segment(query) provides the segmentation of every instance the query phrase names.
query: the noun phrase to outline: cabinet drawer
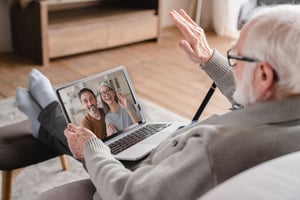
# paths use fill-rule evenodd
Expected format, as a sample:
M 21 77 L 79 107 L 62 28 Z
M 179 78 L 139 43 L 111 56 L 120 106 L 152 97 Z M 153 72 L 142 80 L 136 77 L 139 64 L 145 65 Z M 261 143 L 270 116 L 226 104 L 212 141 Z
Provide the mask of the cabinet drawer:
M 113 21 L 112 23 L 108 24 L 108 46 L 111 47 L 117 46 L 145 40 L 153 39 L 157 37 L 158 33 L 158 16 L 152 11 L 142 12 L 138 12 L 133 15 L 129 15 L 118 20 Z
M 112 47 L 150 39 L 156 38 L 158 34 L 158 17 L 153 10 L 146 10 L 142 11 L 133 11 L 116 15 L 116 14 L 103 17 L 93 16 L 95 18 L 91 18 L 83 22 L 81 21 L 73 21 L 63 24 L 56 24 L 49 27 L 48 35 L 49 47 L 49 54 L 50 58 L 58 57 L 96 50 Z
M 90 51 L 99 49 L 104 48 L 108 46 L 107 29 L 105 24 L 97 23 L 87 24 L 70 26 L 49 30 L 48 34 L 49 42 L 49 54 L 50 58 L 52 58 L 69 55 Z

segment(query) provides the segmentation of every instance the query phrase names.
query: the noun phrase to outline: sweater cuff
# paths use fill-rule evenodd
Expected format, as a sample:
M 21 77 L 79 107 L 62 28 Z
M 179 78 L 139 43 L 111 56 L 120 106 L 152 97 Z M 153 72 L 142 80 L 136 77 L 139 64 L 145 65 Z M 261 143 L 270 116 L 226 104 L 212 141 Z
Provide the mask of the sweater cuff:
M 221 80 L 224 76 L 230 69 L 229 64 L 228 66 L 227 60 L 222 54 L 215 49 L 214 48 L 214 52 L 212 56 L 208 62 L 200 67 L 207 73 L 209 77 L 215 81 L 217 81 Z
M 109 147 L 104 144 L 101 140 L 96 137 L 94 137 L 90 139 L 85 143 L 84 148 L 85 151 L 91 151 L 95 152 L 98 151 L 102 151 L 108 153 L 110 153 L 110 151 Z

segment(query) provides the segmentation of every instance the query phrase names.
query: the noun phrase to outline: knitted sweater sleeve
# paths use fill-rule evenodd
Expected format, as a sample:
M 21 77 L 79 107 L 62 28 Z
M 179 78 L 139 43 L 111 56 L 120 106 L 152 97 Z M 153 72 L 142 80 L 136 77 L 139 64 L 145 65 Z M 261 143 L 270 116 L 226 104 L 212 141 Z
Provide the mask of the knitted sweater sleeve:
M 210 78 L 214 81 L 224 96 L 233 104 L 235 103 L 232 98 L 233 93 L 235 89 L 235 84 L 233 74 L 231 69 L 227 62 L 227 59 L 219 52 L 215 49 L 213 54 L 211 58 L 205 65 L 201 66 L 201 69 L 205 71 Z
M 119 199 L 142 200 L 165 199 L 175 200 L 188 199 L 194 199 L 212 187 L 211 171 L 205 147 L 201 150 L 201 142 L 198 137 L 191 137 L 188 141 L 186 145 L 176 148 L 183 148 L 167 157 L 159 162 L 143 165 L 135 170 L 131 171 L 125 167 L 109 153 L 109 150 L 104 143 L 96 138 L 89 140 L 85 145 L 84 150 L 84 154 L 88 172 L 93 183 L 97 190 L 98 195 L 104 200 Z

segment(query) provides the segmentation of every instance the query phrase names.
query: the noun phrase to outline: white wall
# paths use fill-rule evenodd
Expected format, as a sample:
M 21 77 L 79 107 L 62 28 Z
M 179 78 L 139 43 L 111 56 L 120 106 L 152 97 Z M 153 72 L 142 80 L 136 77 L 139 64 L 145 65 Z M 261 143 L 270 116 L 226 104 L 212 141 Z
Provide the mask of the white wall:
M 249 0 L 237 0 L 239 1 L 233 0 L 212 0 L 212 6 L 213 10 L 212 15 L 212 23 L 215 31 L 218 35 L 225 36 L 223 35 L 230 36 L 236 36 L 240 33 L 239 32 L 237 28 L 238 21 L 238 17 L 241 5 L 245 3 L 245 2 Z
M 245 2 L 249 0 L 202 0 L 201 18 L 200 23 L 202 28 L 207 29 L 213 29 L 218 35 L 223 36 L 236 37 L 239 33 L 237 28 L 237 24 L 239 12 L 241 5 L 245 3 Z M 186 10 L 190 16 L 195 17 L 196 8 L 197 0 L 160 0 L 164 2 L 162 2 L 162 27 L 170 26 L 174 24 L 171 21 L 168 16 L 168 12 L 172 9 L 177 9 L 182 8 Z
M 173 26 L 173 23 L 170 19 L 168 15 L 169 11 L 173 9 L 177 10 L 181 8 L 185 10 L 189 15 L 195 18 L 195 16 L 197 0 L 161 0 L 161 18 L 162 16 L 161 22 L 161 26 L 164 27 Z M 201 21 L 201 25 L 204 29 L 206 28 L 210 28 L 212 25 L 212 4 L 211 0 L 202 0 Z
M 181 8 L 185 10 L 187 10 L 189 9 L 189 5 L 192 0 L 159 0 L 161 1 L 160 3 L 161 9 L 160 7 L 161 14 L 160 12 L 161 18 L 161 27 L 173 26 L 173 22 L 170 19 L 168 14 L 169 12 L 170 11 L 174 9 L 177 10 Z

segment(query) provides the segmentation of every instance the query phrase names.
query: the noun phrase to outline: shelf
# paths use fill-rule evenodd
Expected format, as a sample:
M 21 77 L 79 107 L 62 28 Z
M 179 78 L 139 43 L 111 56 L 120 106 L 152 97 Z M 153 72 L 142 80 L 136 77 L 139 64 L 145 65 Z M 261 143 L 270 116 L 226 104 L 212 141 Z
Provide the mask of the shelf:
M 128 10 L 125 12 L 118 11 L 112 15 L 108 15 L 101 13 L 96 14 L 94 13 L 90 13 L 80 18 L 80 17 L 75 21 L 67 17 L 54 20 L 49 23 L 48 33 L 49 41 L 49 57 L 52 58 L 75 54 L 82 52 L 90 51 L 108 48 L 156 38 L 158 33 L 158 25 L 157 27 L 158 18 L 153 10 L 146 10 L 144 11 L 136 10 L 129 12 Z M 64 39 L 68 37 L 68 41 Z
M 20 53 L 31 57 L 43 65 L 47 65 L 50 59 L 92 51 L 104 49 L 152 39 L 157 39 L 159 34 L 159 29 L 158 0 L 148 0 L 146 1 L 134 0 L 65 0 L 61 1 L 57 0 L 49 0 L 45 1 L 33 1 L 25 10 L 18 5 L 14 4 L 11 8 L 11 13 L 13 40 L 13 45 L 15 50 Z
M 143 15 L 147 17 L 153 17 L 157 18 L 156 11 L 153 9 L 142 10 L 134 8 L 120 9 L 112 8 L 100 9 L 96 7 L 97 8 L 79 9 L 60 12 L 50 13 L 48 17 L 48 26 L 52 28 L 63 26 L 67 26 L 71 25 L 72 26 L 78 24 L 83 24 L 97 22 L 109 22 L 111 19 L 113 23 L 113 21 L 120 20 L 120 18 L 135 17 L 143 17 Z

